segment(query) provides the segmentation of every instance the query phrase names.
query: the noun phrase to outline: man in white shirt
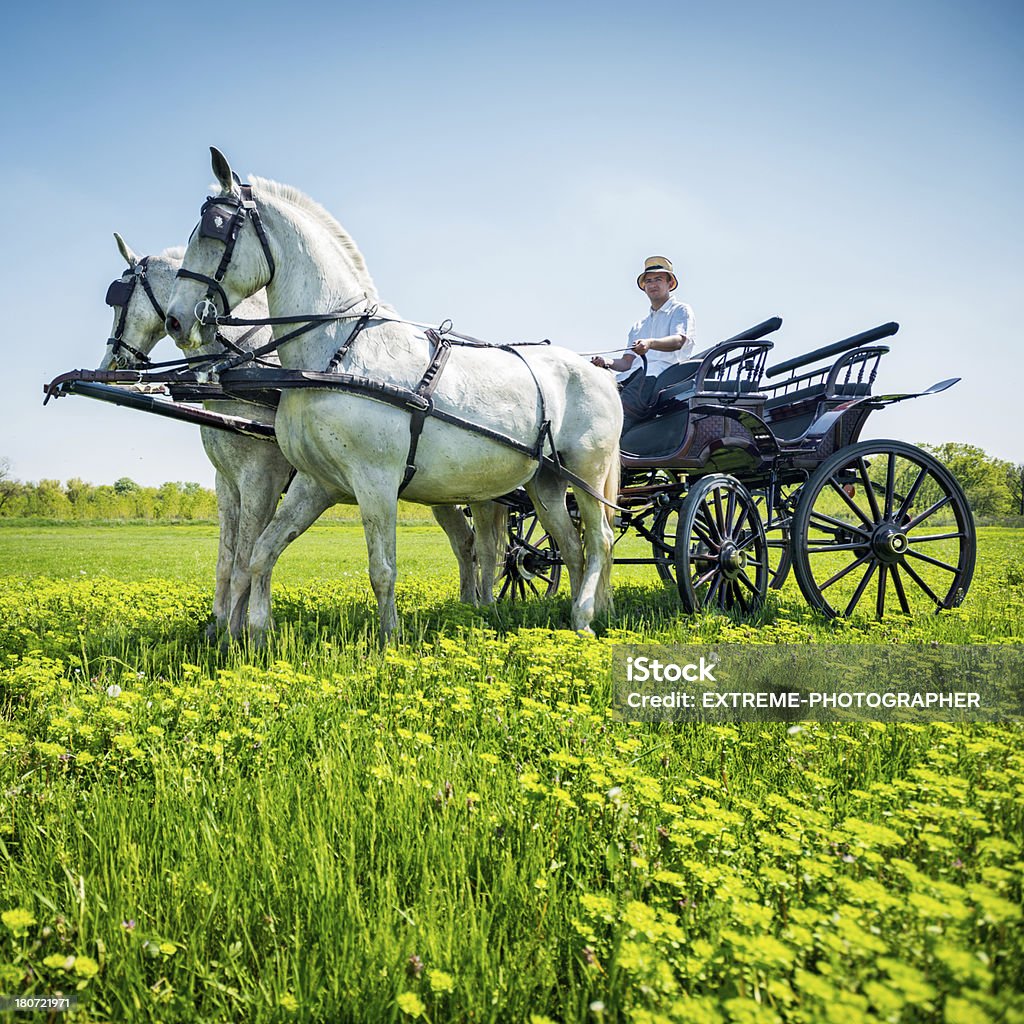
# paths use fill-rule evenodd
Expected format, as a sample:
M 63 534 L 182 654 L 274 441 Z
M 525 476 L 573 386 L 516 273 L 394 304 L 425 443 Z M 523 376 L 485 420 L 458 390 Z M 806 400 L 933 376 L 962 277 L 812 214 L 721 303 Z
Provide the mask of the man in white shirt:
M 651 305 L 649 314 L 630 328 L 626 349 L 615 360 L 609 361 L 600 356 L 593 357 L 592 361 L 596 366 L 613 370 L 635 372 L 643 362 L 639 357 L 646 356 L 646 376 L 655 377 L 673 365 L 685 361 L 694 349 L 694 315 L 689 305 L 671 298 L 669 294 L 677 288 L 678 282 L 669 259 L 659 256 L 650 256 L 645 262 L 644 269 L 637 279 L 638 287 L 646 293 Z

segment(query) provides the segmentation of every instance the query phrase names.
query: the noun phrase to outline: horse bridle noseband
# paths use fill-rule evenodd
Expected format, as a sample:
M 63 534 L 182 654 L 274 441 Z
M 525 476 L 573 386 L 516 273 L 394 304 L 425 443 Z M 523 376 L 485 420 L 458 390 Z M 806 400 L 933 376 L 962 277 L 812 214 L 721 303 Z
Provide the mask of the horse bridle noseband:
M 249 185 L 238 184 L 239 194 L 209 196 L 202 206 L 200 221 L 193 233 L 198 232 L 200 237 L 208 237 L 223 242 L 226 247 L 213 278 L 181 267 L 177 272 L 177 277 L 195 280 L 207 285 L 205 297 L 195 305 L 194 314 L 198 323 L 204 326 L 216 325 L 218 317 L 230 314 L 230 305 L 221 283 L 228 269 L 239 234 L 247 218 L 251 219 L 258 236 L 269 269 L 269 277 L 264 287 L 268 286 L 274 277 L 276 267 L 265 231 Z M 224 309 L 219 313 L 214 300 L 218 296 Z
M 141 284 L 154 310 L 162 323 L 165 318 L 165 313 L 156 298 L 147 277 L 148 261 L 150 257 L 144 257 L 129 269 L 130 278 L 126 281 L 123 276 L 109 284 L 104 303 L 114 308 L 120 308 L 120 315 L 113 335 L 108 339 L 107 344 L 112 350 L 111 354 L 116 355 L 122 349 L 130 353 L 144 365 L 151 364 L 148 356 L 125 342 L 123 338 L 130 301 L 137 285 Z

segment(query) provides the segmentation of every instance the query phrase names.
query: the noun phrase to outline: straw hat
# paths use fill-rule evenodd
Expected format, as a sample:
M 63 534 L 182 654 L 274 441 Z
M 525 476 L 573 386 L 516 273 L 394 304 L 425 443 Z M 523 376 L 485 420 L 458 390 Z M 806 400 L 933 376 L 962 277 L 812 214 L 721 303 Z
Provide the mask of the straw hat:
M 656 272 L 668 273 L 670 280 L 670 291 L 675 290 L 678 285 L 678 281 L 673 271 L 671 261 L 665 257 L 661 256 L 651 256 L 646 259 L 643 272 L 638 276 L 637 281 L 638 287 L 643 291 L 643 279 L 647 273 Z

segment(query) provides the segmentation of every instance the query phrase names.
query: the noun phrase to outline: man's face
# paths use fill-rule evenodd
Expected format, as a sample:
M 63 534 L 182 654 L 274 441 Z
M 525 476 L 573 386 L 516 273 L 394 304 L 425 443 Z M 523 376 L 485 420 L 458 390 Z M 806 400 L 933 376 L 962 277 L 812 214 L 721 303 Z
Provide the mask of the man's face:
M 643 283 L 645 292 L 651 302 L 652 306 L 660 306 L 668 299 L 670 292 L 670 276 L 663 272 L 650 272 L 644 275 Z

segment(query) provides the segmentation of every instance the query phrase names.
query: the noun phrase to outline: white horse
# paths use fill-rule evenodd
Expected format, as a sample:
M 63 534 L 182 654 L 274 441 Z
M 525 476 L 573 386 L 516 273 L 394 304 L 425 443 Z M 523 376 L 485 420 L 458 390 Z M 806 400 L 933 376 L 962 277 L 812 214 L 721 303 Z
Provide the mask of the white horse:
M 257 636 L 270 626 L 270 574 L 283 549 L 344 493 L 354 493 L 363 517 L 371 579 L 385 636 L 399 625 L 394 601 L 397 499 L 405 481 L 404 498 L 426 504 L 472 503 L 495 498 L 523 484 L 565 560 L 573 590 L 573 627 L 583 632 L 609 601 L 612 533 L 606 510 L 592 492 L 617 501 L 622 407 L 610 378 L 573 353 L 553 347 L 530 347 L 514 351 L 454 345 L 432 396 L 438 415 L 427 416 L 415 455 L 415 473 L 409 481 L 411 412 L 352 390 L 285 388 L 276 419 L 278 442 L 299 473 L 253 553 L 248 628 Z M 283 367 L 316 371 L 330 369 L 415 390 L 432 360 L 431 342 L 419 329 L 379 312 L 350 344 L 357 313 L 377 307 L 377 291 L 354 241 L 324 209 L 296 189 L 254 177 L 250 194 L 244 196 L 225 157 L 213 149 L 213 170 L 222 190 L 205 204 L 200 225 L 191 238 L 167 312 L 167 330 L 185 352 L 207 345 L 215 326 L 213 317 L 265 287 L 271 316 L 322 315 L 345 309 L 349 316 L 317 323 L 296 337 L 294 324 L 275 325 L 275 337 L 294 336 L 279 348 Z M 527 454 L 547 436 L 565 467 L 588 485 L 575 488 L 583 529 L 583 543 L 565 507 L 566 478 Z M 456 416 L 518 441 L 518 448 L 444 420 L 445 415 Z M 231 628 L 236 635 L 244 625 L 238 609 L 232 609 Z
M 219 541 L 211 634 L 227 625 L 232 607 L 244 608 L 249 596 L 249 565 L 254 544 L 271 519 L 293 469 L 275 442 L 201 425 L 202 445 L 215 469 L 219 525 Z M 168 249 L 159 255 L 139 258 L 116 232 L 115 238 L 128 269 L 107 293 L 114 310 L 113 330 L 100 370 L 143 368 L 157 342 L 166 335 L 164 317 L 177 272 L 182 263 L 184 247 Z M 483 590 L 475 554 L 473 531 L 461 510 L 450 505 L 433 508 L 434 517 L 445 531 L 460 566 L 460 600 L 474 604 L 494 588 Z M 276 410 L 264 405 L 226 400 L 206 401 L 207 409 L 273 425 Z M 267 327 L 254 334 L 245 328 L 225 327 L 222 334 L 231 345 L 250 351 L 270 336 Z M 239 305 L 237 314 L 258 319 L 267 316 L 266 294 L 261 291 Z M 227 348 L 216 338 L 196 354 L 227 355 Z M 351 495 L 344 495 L 338 501 L 355 503 Z

